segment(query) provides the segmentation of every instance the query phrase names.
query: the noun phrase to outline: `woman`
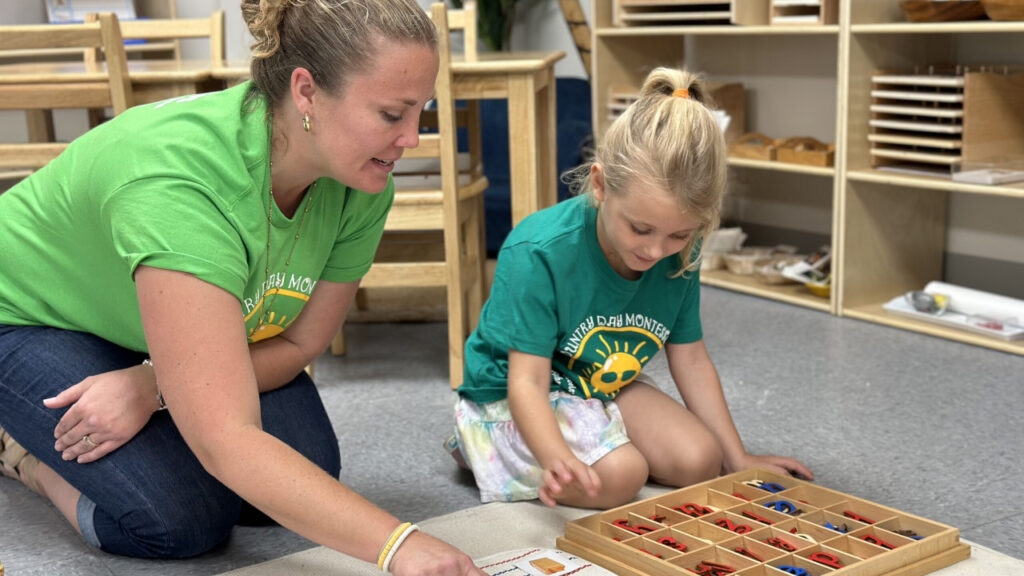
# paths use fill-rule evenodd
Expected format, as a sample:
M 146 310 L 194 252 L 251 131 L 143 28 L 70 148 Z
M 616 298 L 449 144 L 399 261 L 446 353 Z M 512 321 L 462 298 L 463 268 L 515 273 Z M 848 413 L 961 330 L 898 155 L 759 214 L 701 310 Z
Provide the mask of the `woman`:
M 225 539 L 238 519 L 252 516 L 248 504 L 305 537 L 399 574 L 482 574 L 466 555 L 384 512 L 336 481 L 341 468 L 337 441 L 313 383 L 303 371 L 339 329 L 362 275 L 369 269 L 393 195 L 390 170 L 405 148 L 417 146 L 418 115 L 432 95 L 438 64 L 435 27 L 414 0 L 245 0 L 241 7 L 255 39 L 251 82 L 233 89 L 138 106 L 82 136 L 50 164 L 0 197 L 0 420 L 4 469 L 50 499 L 90 544 L 113 553 L 142 557 L 173 558 L 201 554 Z

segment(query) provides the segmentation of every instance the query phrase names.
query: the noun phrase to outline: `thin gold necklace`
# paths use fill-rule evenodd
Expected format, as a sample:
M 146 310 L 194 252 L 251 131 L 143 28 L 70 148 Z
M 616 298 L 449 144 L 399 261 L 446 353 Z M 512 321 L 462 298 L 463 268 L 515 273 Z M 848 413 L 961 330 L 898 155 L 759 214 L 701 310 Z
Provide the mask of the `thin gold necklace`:
M 272 179 L 272 160 L 268 160 L 269 167 L 268 171 L 269 187 L 267 221 L 267 238 L 264 285 L 265 290 L 258 323 L 249 331 L 249 339 L 263 326 L 268 310 L 272 308 L 280 289 L 275 287 L 272 296 L 267 288 L 269 277 L 273 207 L 275 203 Z M 310 185 L 307 193 L 306 204 L 302 217 L 287 259 L 281 274 L 286 274 L 302 231 L 308 213 L 313 202 L 316 181 Z M 271 300 L 267 300 L 267 295 L 271 295 Z

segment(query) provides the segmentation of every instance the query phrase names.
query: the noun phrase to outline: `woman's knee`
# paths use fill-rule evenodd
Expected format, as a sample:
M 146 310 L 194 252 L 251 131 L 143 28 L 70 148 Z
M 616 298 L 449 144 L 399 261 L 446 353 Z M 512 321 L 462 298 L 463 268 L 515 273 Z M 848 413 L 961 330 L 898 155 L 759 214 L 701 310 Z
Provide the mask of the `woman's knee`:
M 114 535 L 98 533 L 103 549 L 113 553 L 137 557 L 164 559 L 176 559 L 192 557 L 208 552 L 224 542 L 230 534 L 238 519 L 242 501 L 234 495 L 214 501 L 193 502 L 186 506 L 168 506 L 158 510 L 135 510 L 121 517 L 116 523 L 115 530 L 120 533 Z

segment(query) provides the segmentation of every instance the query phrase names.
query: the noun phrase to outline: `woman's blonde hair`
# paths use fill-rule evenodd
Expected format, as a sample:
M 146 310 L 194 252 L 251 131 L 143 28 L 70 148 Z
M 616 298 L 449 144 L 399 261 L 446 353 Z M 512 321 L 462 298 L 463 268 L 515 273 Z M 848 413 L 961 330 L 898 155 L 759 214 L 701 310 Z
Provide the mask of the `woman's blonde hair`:
M 251 75 L 254 93 L 263 94 L 270 110 L 289 92 L 292 71 L 300 67 L 309 70 L 317 85 L 331 94 L 340 95 L 345 87 L 346 79 L 355 74 L 368 71 L 375 59 L 378 39 L 427 45 L 437 49 L 437 33 L 433 22 L 415 0 L 243 0 L 241 6 L 243 16 L 255 41 L 252 50 Z
M 701 224 L 680 253 L 681 265 L 676 277 L 699 267 L 701 246 L 706 235 L 718 226 L 727 177 L 726 148 L 723 133 L 712 111 L 713 103 L 700 76 L 685 71 L 661 67 L 652 71 L 644 82 L 639 99 L 629 106 L 608 128 L 596 150 L 592 161 L 572 171 L 566 178 L 577 192 L 591 193 L 590 168 L 594 163 L 603 166 L 606 194 L 623 194 L 634 183 L 671 191 L 688 214 L 698 219 Z

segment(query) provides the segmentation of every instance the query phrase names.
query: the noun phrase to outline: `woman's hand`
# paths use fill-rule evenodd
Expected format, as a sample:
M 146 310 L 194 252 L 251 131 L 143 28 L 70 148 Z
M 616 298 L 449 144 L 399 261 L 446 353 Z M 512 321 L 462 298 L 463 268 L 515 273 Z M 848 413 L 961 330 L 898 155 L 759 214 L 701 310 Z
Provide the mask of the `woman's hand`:
M 761 468 L 781 474 L 785 474 L 808 480 L 813 480 L 814 476 L 812 471 L 799 461 L 793 458 L 770 455 L 755 455 L 746 453 L 735 463 L 727 467 L 727 473 L 753 468 Z
M 589 466 L 576 458 L 563 460 L 555 460 L 543 468 L 542 483 L 539 489 L 538 496 L 543 503 L 549 506 L 557 506 L 556 498 L 567 488 L 573 486 L 591 498 L 596 498 L 600 491 L 601 484 L 600 479 L 596 472 Z
M 396 576 L 486 576 L 486 573 L 475 566 L 471 558 L 452 546 L 427 534 L 417 531 L 408 537 L 397 550 L 389 566 L 389 571 Z
M 143 427 L 157 408 L 155 376 L 149 366 L 141 365 L 89 377 L 65 390 L 56 396 L 42 401 L 47 408 L 56 409 L 71 406 L 55 427 L 55 450 L 60 451 L 64 460 L 76 460 L 80 463 L 92 462 L 115 450 L 135 436 Z

